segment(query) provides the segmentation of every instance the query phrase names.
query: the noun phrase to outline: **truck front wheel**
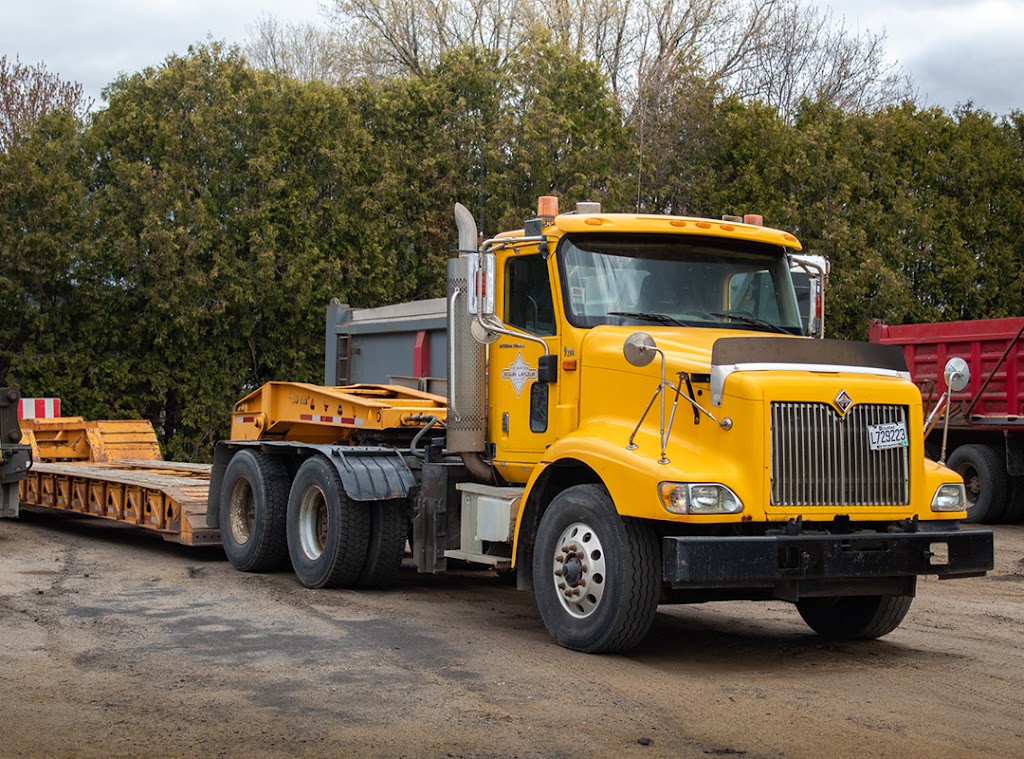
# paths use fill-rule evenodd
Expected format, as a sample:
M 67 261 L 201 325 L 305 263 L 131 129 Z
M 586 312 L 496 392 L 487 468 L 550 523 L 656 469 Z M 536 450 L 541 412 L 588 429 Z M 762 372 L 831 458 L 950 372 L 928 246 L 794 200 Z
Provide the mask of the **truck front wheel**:
M 534 586 L 538 610 L 550 634 L 561 645 L 571 649 L 592 653 L 624 650 L 636 645 L 645 637 L 654 620 L 660 583 L 660 560 L 658 539 L 649 526 L 640 521 L 620 518 L 606 489 L 599 485 L 588 484 L 571 487 L 556 496 L 541 518 L 534 553 Z
M 284 464 L 274 457 L 252 449 L 243 449 L 235 454 L 228 464 L 220 494 L 219 509 L 219 522 L 221 538 L 226 555 L 233 566 L 240 571 L 265 571 L 279 569 L 285 564 L 287 549 L 285 538 L 285 518 L 288 500 L 289 478 Z
M 893 631 L 899 626 L 909 610 L 913 599 L 911 595 L 891 596 L 878 596 L 814 597 L 802 599 L 795 604 L 803 620 L 817 633 L 826 638 L 850 640 L 879 638 Z
M 1008 486 L 1008 477 L 1003 459 L 996 447 L 980 444 L 968 444 L 957 447 L 949 456 L 947 466 L 964 478 L 967 498 L 967 522 L 988 524 L 998 522 L 1002 517 L 1007 508 Z
M 333 464 L 325 456 L 315 455 L 305 461 L 298 470 L 292 485 L 287 508 L 287 543 L 293 569 L 301 583 L 308 588 L 352 587 L 359 579 L 368 555 L 370 518 L 365 504 L 351 502 L 346 495 L 340 478 Z

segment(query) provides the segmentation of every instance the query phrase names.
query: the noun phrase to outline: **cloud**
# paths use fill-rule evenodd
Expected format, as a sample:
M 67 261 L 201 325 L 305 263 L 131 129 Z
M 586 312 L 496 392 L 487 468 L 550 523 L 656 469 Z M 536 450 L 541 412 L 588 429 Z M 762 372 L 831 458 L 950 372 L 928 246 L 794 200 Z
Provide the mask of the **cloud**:
M 822 3 L 844 18 L 851 29 L 886 34 L 886 48 L 890 59 L 900 64 L 911 76 L 926 103 L 950 109 L 968 101 L 999 114 L 1024 107 L 1019 83 L 1024 75 L 1024 57 L 1020 53 L 1020 33 L 1024 28 L 1024 3 L 1001 0 L 859 0 Z
M 134 73 L 150 66 L 159 66 L 170 54 L 184 54 L 190 45 L 211 38 L 241 44 L 247 39 L 247 27 L 263 12 L 298 21 L 318 19 L 318 0 L 266 0 L 262 3 L 243 0 L 94 0 L 36 0 L 32 2 L 10 3 L 11 8 L 4 11 L 4 22 L 0 27 L 0 53 L 30 64 L 43 62 L 49 71 L 66 80 L 81 82 L 89 96 L 98 101 L 100 90 L 122 73 Z

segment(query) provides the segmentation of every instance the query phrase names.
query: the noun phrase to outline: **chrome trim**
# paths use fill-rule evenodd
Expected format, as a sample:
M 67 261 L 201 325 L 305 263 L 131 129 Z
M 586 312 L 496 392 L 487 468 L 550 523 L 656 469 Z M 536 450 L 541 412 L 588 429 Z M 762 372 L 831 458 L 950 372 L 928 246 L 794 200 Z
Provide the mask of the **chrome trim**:
M 909 411 L 905 405 L 856 404 L 842 416 L 828 403 L 772 402 L 770 409 L 770 476 L 771 506 L 776 507 L 904 506 L 910 501 L 909 447 L 870 451 L 867 426 L 895 422 L 908 423 Z

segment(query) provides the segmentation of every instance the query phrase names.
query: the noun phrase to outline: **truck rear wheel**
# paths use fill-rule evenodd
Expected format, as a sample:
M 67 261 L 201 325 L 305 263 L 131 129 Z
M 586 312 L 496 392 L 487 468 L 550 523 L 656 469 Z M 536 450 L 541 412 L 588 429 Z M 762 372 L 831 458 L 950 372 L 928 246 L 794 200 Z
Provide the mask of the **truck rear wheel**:
M 284 566 L 287 556 L 287 546 L 285 538 L 285 523 L 288 498 L 289 478 L 284 464 L 274 457 L 253 449 L 245 449 L 236 453 L 227 466 L 220 494 L 219 511 L 219 525 L 223 547 L 230 562 L 237 570 L 254 572 L 280 569 Z
M 947 465 L 963 477 L 965 482 L 967 501 L 967 522 L 988 524 L 998 522 L 1006 511 L 1008 494 L 1008 477 L 1002 457 L 994 447 L 980 444 L 968 444 L 957 447 L 948 458 Z
M 852 640 L 857 639 L 874 639 L 890 633 L 900 625 L 910 608 L 914 596 L 857 596 L 810 598 L 802 599 L 795 604 L 803 620 L 818 634 L 826 638 Z
M 315 455 L 305 461 L 298 470 L 292 485 L 287 508 L 287 543 L 293 569 L 301 583 L 308 588 L 351 587 L 357 583 L 368 556 L 370 518 L 366 505 L 349 501 L 334 465 L 325 456 Z
M 652 530 L 641 521 L 619 517 L 607 489 L 599 485 L 588 484 L 571 487 L 556 496 L 541 518 L 534 553 L 534 583 L 537 606 L 548 631 L 559 644 L 571 649 L 592 653 L 624 650 L 636 645 L 645 637 L 653 623 L 660 584 L 660 561 L 658 540 Z
M 368 504 L 370 519 L 370 529 L 366 559 L 356 583 L 360 587 L 379 587 L 393 582 L 400 568 L 407 540 L 408 504 L 404 499 L 378 501 Z

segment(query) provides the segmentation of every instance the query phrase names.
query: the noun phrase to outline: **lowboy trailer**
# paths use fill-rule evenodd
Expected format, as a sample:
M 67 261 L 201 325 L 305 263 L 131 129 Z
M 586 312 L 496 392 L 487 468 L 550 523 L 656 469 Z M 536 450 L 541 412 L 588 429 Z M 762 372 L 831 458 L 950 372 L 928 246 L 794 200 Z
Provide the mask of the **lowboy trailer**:
M 992 532 L 961 528 L 967 502 L 961 477 L 925 457 L 922 400 L 899 347 L 808 338 L 790 273 L 801 247 L 794 235 L 762 226 L 758 217 L 713 219 L 605 213 L 592 202 L 560 215 L 555 198 L 541 198 L 536 219 L 481 244 L 469 210 L 456 206 L 460 253 L 449 261 L 446 298 L 363 311 L 335 303 L 328 309 L 326 384 L 269 383 L 239 401 L 232 412 L 231 439 L 217 443 L 207 495 L 204 536 L 218 532 L 229 561 L 243 572 L 290 567 L 307 588 L 374 586 L 394 582 L 407 545 L 419 572 L 442 572 L 455 560 L 515 573 L 517 588 L 533 591 L 541 618 L 558 644 L 586 652 L 627 650 L 645 637 L 659 604 L 738 599 L 791 601 L 812 630 L 832 638 L 876 638 L 895 630 L 909 610 L 921 574 L 950 578 L 982 575 L 993 566 Z

